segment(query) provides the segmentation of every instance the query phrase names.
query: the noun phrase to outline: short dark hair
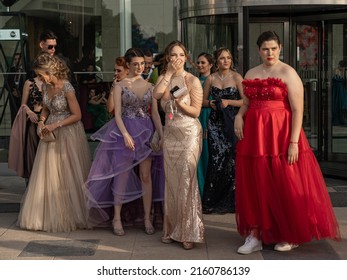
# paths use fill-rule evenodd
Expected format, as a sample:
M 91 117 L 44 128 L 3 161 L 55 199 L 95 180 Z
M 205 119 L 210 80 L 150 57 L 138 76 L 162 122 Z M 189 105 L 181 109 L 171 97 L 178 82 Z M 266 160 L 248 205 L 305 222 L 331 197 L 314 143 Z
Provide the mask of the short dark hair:
M 271 41 L 274 40 L 280 46 L 281 44 L 280 39 L 276 32 L 274 31 L 266 31 L 259 35 L 259 36 L 257 40 L 257 45 L 259 49 L 263 43 L 267 41 Z
M 144 56 L 149 57 L 153 57 L 153 52 L 149 49 L 143 49 L 143 52 Z
M 138 48 L 131 48 L 127 50 L 124 56 L 127 63 L 131 62 L 132 58 L 137 57 L 143 57 L 144 59 L 144 54 L 142 50 Z
M 47 30 L 43 31 L 40 35 L 40 41 L 45 41 L 50 39 L 54 39 L 57 40 L 58 38 L 54 32 L 50 30 Z

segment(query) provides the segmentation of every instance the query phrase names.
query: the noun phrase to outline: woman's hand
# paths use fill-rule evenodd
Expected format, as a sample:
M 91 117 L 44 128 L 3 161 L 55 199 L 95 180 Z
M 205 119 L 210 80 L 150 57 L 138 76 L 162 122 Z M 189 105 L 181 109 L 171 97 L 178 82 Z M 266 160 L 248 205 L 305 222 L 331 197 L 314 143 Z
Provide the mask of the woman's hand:
M 209 100 L 209 106 L 214 110 L 216 110 L 217 109 L 215 104 L 215 100 Z
M 167 72 L 168 74 L 172 74 L 176 72 L 178 70 L 182 68 L 184 64 L 184 60 L 183 62 L 180 58 L 176 59 L 170 59 L 172 60 L 168 63 Z
M 234 127 L 234 132 L 236 136 L 239 140 L 242 140 L 244 136 L 243 133 L 244 122 L 243 118 L 239 115 L 237 115 L 235 116 Z
M 227 99 L 221 99 L 221 108 L 225 108 L 229 106 L 231 106 L 231 100 Z
M 125 146 L 131 150 L 134 151 L 135 149 L 135 144 L 133 139 L 130 135 L 129 133 L 125 133 L 123 136 L 124 138 Z
M 43 138 L 42 131 L 42 130 L 44 127 L 44 123 L 41 121 L 38 122 L 37 130 L 37 134 L 41 140 Z
M 37 114 L 32 111 L 28 112 L 27 114 L 29 118 L 32 123 L 36 123 L 38 122 L 38 118 Z
M 290 165 L 295 164 L 298 160 L 299 151 L 298 150 L 298 143 L 291 143 L 289 144 L 288 153 L 288 162 Z
M 53 131 L 57 128 L 57 124 L 55 123 L 52 124 L 44 125 L 41 127 L 39 126 L 38 128 L 41 134 L 41 136 L 39 135 L 41 137 L 43 137 L 49 133 Z

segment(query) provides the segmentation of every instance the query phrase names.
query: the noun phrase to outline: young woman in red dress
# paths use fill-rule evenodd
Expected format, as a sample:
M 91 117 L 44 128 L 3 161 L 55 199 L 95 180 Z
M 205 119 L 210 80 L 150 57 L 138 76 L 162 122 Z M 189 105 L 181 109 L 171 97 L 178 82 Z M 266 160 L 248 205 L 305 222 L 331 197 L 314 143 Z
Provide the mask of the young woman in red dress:
M 241 235 L 246 237 L 246 243 L 237 250 L 239 254 L 248 254 L 262 249 L 262 243 L 269 244 L 276 244 L 274 249 L 278 251 L 289 251 L 301 244 L 316 239 L 330 238 L 336 240 L 340 239 L 339 229 L 322 173 L 302 128 L 304 91 L 302 82 L 296 71 L 290 66 L 279 60 L 281 45 L 278 35 L 274 32 L 268 31 L 260 35 L 257 42 L 259 54 L 263 63 L 247 71 L 244 82 L 244 103 L 235 119 L 235 133 L 238 138 L 236 162 L 236 215 L 238 230 Z

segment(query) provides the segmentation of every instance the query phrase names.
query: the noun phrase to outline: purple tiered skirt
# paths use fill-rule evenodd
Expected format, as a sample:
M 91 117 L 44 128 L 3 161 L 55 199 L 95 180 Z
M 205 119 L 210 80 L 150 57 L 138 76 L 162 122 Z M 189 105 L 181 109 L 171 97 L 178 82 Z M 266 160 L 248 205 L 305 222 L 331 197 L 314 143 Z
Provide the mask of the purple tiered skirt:
M 163 201 L 165 181 L 163 165 L 163 159 L 162 152 L 156 153 L 151 150 L 149 143 L 154 132 L 154 127 L 151 118 L 139 118 L 131 119 L 124 116 L 123 121 L 128 132 L 132 137 L 135 143 L 135 151 L 131 150 L 125 146 L 123 135 L 118 128 L 114 119 L 110 121 L 99 130 L 91 136 L 91 140 L 99 140 L 100 142 L 95 152 L 92 166 L 88 178 L 86 182 L 86 186 L 92 196 L 88 198 L 88 207 L 90 210 L 90 219 L 93 225 L 100 225 L 107 224 L 112 220 L 113 214 L 113 206 L 127 203 L 143 196 L 144 192 L 137 172 L 138 170 L 137 166 L 148 157 L 152 157 L 152 184 L 153 186 L 152 201 Z

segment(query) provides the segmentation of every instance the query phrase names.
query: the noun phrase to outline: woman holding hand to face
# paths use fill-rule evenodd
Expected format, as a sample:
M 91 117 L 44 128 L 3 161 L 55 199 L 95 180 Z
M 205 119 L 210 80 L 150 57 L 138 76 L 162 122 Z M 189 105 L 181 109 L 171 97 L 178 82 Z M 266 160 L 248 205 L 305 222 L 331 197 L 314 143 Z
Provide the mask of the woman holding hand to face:
M 202 143 L 202 128 L 198 118 L 201 110 L 202 100 L 202 88 L 199 79 L 191 74 L 185 71 L 184 66 L 187 60 L 190 60 L 189 55 L 184 45 L 178 41 L 174 41 L 165 48 L 165 59 L 163 67 L 164 73 L 159 77 L 153 92 L 154 98 L 161 100 L 161 105 L 165 113 L 165 123 L 163 149 L 164 155 L 165 185 L 165 198 L 164 223 L 162 243 L 170 243 L 174 241 L 181 242 L 184 249 L 192 249 L 195 243 L 204 242 L 204 227 L 202 219 L 202 214 L 201 203 L 197 180 L 197 164 L 200 156 Z

